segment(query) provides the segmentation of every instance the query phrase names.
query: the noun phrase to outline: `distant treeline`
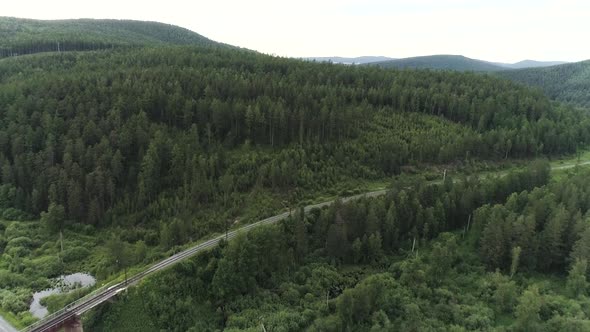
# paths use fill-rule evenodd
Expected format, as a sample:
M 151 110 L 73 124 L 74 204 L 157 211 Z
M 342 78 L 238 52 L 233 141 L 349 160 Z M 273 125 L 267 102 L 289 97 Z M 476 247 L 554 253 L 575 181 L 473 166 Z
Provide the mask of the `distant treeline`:
M 90 19 L 45 21 L 4 17 L 0 17 L 0 58 L 46 52 L 91 51 L 136 46 L 191 45 L 208 46 L 221 45 L 187 29 L 161 23 L 124 20 L 94 20 Z
M 33 42 L 11 45 L 10 47 L 0 46 L 0 58 L 10 57 L 24 55 L 46 52 L 57 52 L 80 51 L 92 51 L 110 49 L 125 47 L 130 47 L 130 45 L 124 45 L 111 43 L 97 42 L 64 40 L 66 41 L 44 42 Z

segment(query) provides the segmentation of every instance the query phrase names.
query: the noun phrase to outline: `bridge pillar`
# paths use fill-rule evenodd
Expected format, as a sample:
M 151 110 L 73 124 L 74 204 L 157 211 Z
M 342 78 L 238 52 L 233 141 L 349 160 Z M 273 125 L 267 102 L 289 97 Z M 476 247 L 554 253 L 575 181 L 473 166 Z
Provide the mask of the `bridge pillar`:
M 66 323 L 64 326 L 64 332 L 83 332 L 83 327 L 82 322 L 79 316 L 74 316 L 74 318 Z

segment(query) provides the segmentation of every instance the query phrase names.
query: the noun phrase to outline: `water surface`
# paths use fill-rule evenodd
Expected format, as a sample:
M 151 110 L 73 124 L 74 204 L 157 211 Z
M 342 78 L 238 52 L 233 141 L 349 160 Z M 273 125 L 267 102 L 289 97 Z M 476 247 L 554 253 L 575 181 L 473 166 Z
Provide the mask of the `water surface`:
M 54 280 L 55 287 L 37 292 L 33 294 L 33 300 L 29 309 L 33 316 L 40 319 L 46 316 L 48 312 L 48 309 L 40 303 L 41 299 L 53 294 L 66 293 L 72 290 L 82 287 L 88 287 L 92 286 L 96 283 L 96 279 L 91 275 L 83 273 L 75 273 L 70 275 L 60 276 Z

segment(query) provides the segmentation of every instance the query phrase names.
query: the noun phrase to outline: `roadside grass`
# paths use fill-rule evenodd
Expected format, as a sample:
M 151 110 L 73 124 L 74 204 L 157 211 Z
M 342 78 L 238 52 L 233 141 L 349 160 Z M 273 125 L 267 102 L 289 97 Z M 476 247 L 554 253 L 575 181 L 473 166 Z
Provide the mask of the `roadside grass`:
M 6 311 L 1 308 L 0 309 L 0 316 L 15 328 L 19 330 L 24 328 L 26 326 L 22 324 L 21 319 L 18 318 L 18 316 L 11 312 Z
M 584 150 L 576 154 L 562 157 L 555 160 L 550 161 L 552 168 L 567 166 L 571 166 L 575 165 L 579 163 L 590 162 L 590 150 Z

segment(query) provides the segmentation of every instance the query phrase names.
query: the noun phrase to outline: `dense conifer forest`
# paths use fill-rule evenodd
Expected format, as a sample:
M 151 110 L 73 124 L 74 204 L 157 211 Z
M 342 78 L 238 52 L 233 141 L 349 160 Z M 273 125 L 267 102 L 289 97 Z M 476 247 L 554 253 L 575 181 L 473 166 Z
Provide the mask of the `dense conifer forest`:
M 10 313 L 21 325 L 35 321 L 27 311 L 32 292 L 50 287 L 51 279 L 65 273 L 88 271 L 101 281 L 115 278 L 131 267 L 139 269 L 203 238 L 290 209 L 300 212 L 277 225 L 254 231 L 143 282 L 114 304 L 104 306 L 89 316 L 88 330 L 111 331 L 122 316 L 130 325 L 120 330 L 187 330 L 202 331 L 259 329 L 262 323 L 271 331 L 491 330 L 530 330 L 539 326 L 551 330 L 587 327 L 584 241 L 588 222 L 585 174 L 578 170 L 557 180 L 550 180 L 548 163 L 537 160 L 578 153 L 590 143 L 590 118 L 585 109 L 559 104 L 537 90 L 488 74 L 389 69 L 308 62 L 264 55 L 219 44 L 184 29 L 150 22 L 87 20 L 47 22 L 1 18 L 0 27 L 0 85 L 0 313 Z M 389 190 L 384 197 L 336 205 L 304 215 L 299 208 L 310 203 L 367 190 L 370 183 L 385 183 Z M 441 178 L 444 169 L 465 173 L 512 163 L 529 163 L 529 168 L 504 176 Z M 84 293 L 80 292 L 46 299 L 51 312 Z M 558 289 L 568 272 L 567 293 Z
M 587 267 L 590 226 L 588 222 L 589 194 L 588 171 L 573 172 L 558 182 L 549 181 L 548 165 L 539 162 L 527 170 L 501 178 L 482 180 L 470 178 L 433 185 L 423 182 L 398 184 L 384 197 L 363 200 L 314 211 L 304 217 L 300 212 L 281 224 L 250 232 L 231 242 L 176 267 L 171 272 L 158 276 L 126 294 L 121 301 L 102 307 L 90 321 L 97 331 L 123 331 L 136 325 L 146 330 L 171 329 L 181 331 L 259 331 L 263 327 L 270 331 L 585 331 L 589 328 Z M 541 278 L 539 273 L 550 274 L 552 278 Z
M 153 217 L 186 212 L 237 192 L 246 192 L 255 187 L 312 189 L 333 184 L 343 175 L 361 178 L 397 174 L 401 166 L 420 162 L 443 163 L 466 158 L 499 160 L 509 157 L 525 157 L 570 153 L 590 140 L 590 122 L 574 109 L 553 105 L 542 95 L 499 79 L 472 74 L 394 71 L 307 63 L 230 50 L 191 48 L 153 48 L 140 50 L 59 54 L 2 60 L 0 64 L 0 103 L 5 114 L 0 125 L 0 157 L 2 161 L 3 207 L 20 209 L 24 215 L 37 216 L 52 204 L 64 206 L 66 219 L 98 226 L 110 224 L 106 214 L 114 207 L 122 214 L 140 211 L 157 203 Z

